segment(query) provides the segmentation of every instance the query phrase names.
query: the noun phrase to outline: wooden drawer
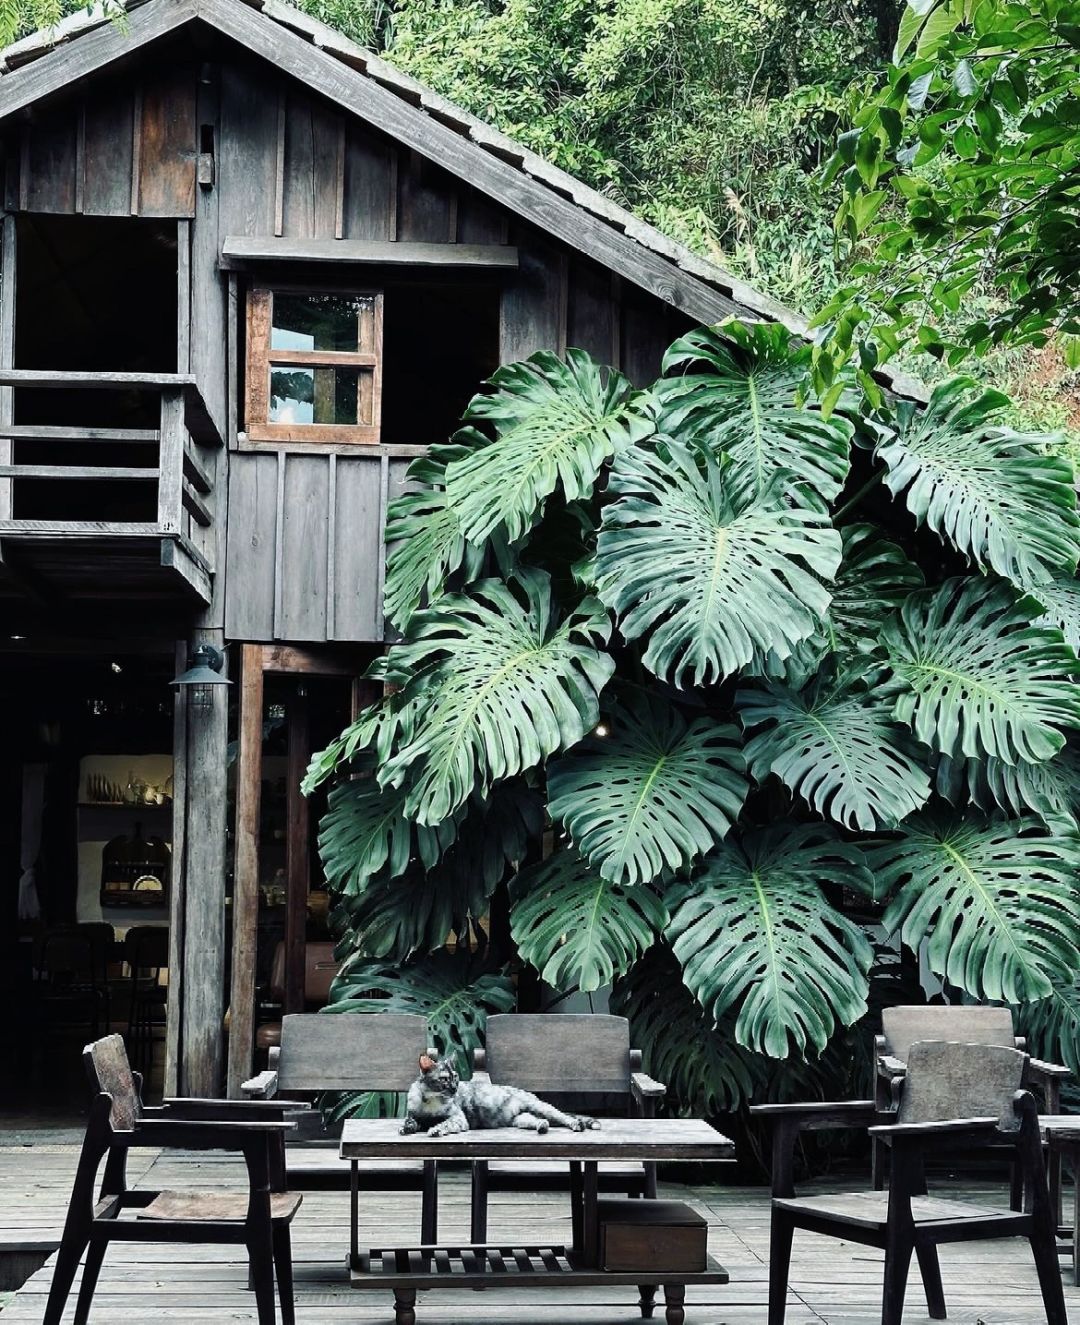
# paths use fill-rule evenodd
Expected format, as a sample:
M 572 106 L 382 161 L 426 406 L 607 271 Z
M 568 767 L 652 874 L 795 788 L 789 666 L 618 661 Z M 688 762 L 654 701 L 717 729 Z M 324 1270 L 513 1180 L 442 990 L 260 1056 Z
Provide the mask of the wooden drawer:
M 705 1271 L 707 1263 L 707 1222 L 687 1204 L 675 1201 L 616 1199 L 605 1199 L 598 1203 L 600 1230 L 600 1266 L 609 1271 L 672 1273 L 691 1273 Z

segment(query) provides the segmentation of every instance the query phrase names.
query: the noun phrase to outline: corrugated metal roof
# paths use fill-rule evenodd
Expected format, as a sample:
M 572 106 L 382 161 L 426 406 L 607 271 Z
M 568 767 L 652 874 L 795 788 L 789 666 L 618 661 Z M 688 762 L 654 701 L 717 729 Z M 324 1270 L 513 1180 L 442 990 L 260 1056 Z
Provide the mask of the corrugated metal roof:
M 748 318 L 779 322 L 797 335 L 807 335 L 806 319 L 732 275 L 716 262 L 701 257 L 598 192 L 400 70 L 375 53 L 349 40 L 336 30 L 281 0 L 242 0 L 266 18 L 309 40 L 317 49 L 387 89 L 403 101 L 452 130 L 478 150 L 490 153 L 665 260 L 689 277 L 718 292 L 740 306 Z M 121 0 L 105 5 L 100 2 L 61 21 L 53 28 L 39 31 L 0 51 L 0 80 L 34 60 L 48 58 L 52 52 L 125 12 L 155 0 Z M 879 378 L 895 393 L 922 400 L 929 398 L 924 385 L 905 375 L 883 370 Z

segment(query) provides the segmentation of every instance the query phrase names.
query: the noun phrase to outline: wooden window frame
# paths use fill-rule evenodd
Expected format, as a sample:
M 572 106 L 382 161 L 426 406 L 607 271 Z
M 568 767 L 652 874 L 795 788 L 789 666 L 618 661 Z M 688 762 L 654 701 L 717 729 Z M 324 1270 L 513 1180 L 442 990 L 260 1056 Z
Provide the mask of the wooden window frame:
M 264 443 L 373 445 L 380 442 L 381 425 L 384 293 L 381 289 L 362 289 L 260 282 L 247 287 L 246 311 L 245 434 L 251 441 Z M 313 368 L 357 367 L 371 370 L 371 422 L 350 424 L 289 423 L 269 422 L 269 369 L 289 365 Z M 371 351 L 288 350 L 271 348 L 273 297 L 277 294 L 327 294 L 373 299 L 374 311 Z

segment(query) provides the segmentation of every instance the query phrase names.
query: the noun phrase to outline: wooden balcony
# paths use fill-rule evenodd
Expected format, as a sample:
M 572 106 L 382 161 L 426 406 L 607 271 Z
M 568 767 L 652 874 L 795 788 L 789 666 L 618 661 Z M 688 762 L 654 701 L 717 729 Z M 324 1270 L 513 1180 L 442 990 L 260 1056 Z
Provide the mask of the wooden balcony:
M 104 373 L 0 368 L 0 593 L 85 599 L 185 597 L 209 603 L 213 570 L 213 478 L 221 437 L 193 377 L 184 374 Z M 21 393 L 110 392 L 117 398 L 136 399 L 150 422 L 157 414 L 157 427 L 13 423 L 5 421 L 19 417 Z M 84 483 L 95 497 L 89 503 L 71 498 Z M 135 463 L 99 462 L 102 457 L 121 455 Z M 96 500 L 109 518 L 92 518 Z M 113 518 L 117 511 L 136 512 L 140 518 Z M 52 463 L 62 453 L 65 463 Z

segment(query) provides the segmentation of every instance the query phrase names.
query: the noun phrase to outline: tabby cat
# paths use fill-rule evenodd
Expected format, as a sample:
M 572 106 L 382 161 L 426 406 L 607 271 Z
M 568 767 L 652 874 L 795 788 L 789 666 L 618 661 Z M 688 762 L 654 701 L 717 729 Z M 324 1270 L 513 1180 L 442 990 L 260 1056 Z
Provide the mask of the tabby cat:
M 595 1118 L 567 1114 L 527 1091 L 513 1086 L 494 1084 L 484 1074 L 463 1083 L 450 1060 L 440 1061 L 437 1050 L 430 1048 L 419 1058 L 420 1074 L 408 1090 L 406 1118 L 401 1128 L 403 1135 L 425 1130 L 430 1136 L 442 1136 L 472 1130 L 513 1127 L 544 1133 L 553 1125 L 577 1132 L 600 1126 Z

